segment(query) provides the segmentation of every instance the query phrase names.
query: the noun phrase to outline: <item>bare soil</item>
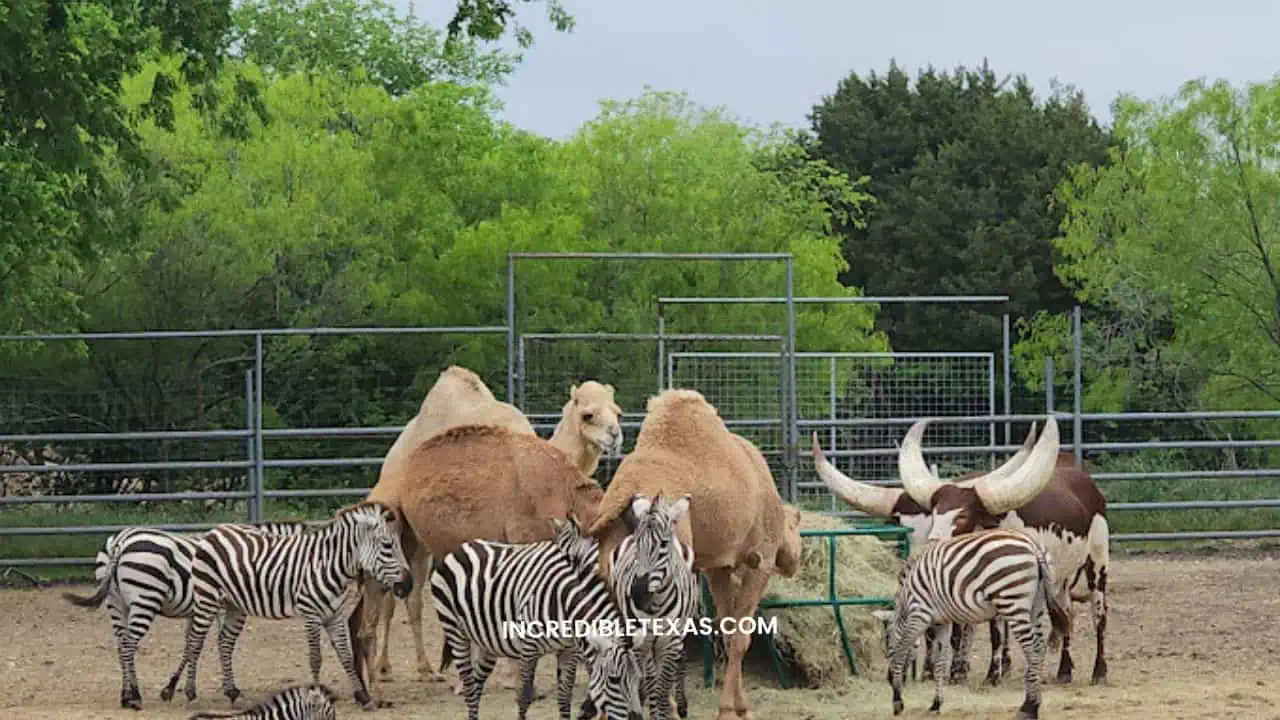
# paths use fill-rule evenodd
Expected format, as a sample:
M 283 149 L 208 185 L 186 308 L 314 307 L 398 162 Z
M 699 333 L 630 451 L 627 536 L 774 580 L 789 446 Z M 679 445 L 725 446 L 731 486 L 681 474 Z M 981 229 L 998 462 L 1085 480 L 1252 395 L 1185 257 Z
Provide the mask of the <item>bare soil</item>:
M 1110 682 L 1101 686 L 1089 685 L 1095 645 L 1085 606 L 1080 605 L 1073 647 L 1077 675 L 1072 686 L 1046 686 L 1042 718 L 1280 718 L 1280 657 L 1280 559 L 1269 557 L 1148 556 L 1115 558 L 1112 565 L 1110 615 L 1107 636 Z M 198 710 L 228 710 L 229 704 L 221 694 L 213 637 L 207 643 L 200 667 L 199 698 L 189 705 L 181 694 L 169 705 L 157 696 L 180 657 L 182 624 L 161 618 L 139 651 L 139 675 L 144 695 L 142 713 L 119 709 L 120 674 L 106 612 L 73 608 L 58 595 L 65 587 L 0 592 L 0 717 L 55 719 L 122 718 L 184 718 Z M 748 693 L 758 719 L 824 720 L 892 717 L 883 656 L 864 659 L 863 676 L 834 687 L 811 690 L 780 690 L 775 679 L 762 674 L 751 677 Z M 237 680 L 247 698 L 255 700 L 309 676 L 301 622 L 250 620 L 237 652 Z M 418 681 L 403 606 L 398 608 L 393 643 L 394 680 L 383 685 L 394 706 L 370 717 L 429 717 L 450 720 L 465 718 L 465 705 L 445 684 Z M 979 686 L 989 654 L 985 631 L 979 631 L 974 644 L 972 678 L 966 685 L 946 687 L 942 716 L 957 718 L 1012 717 L 1022 698 L 1020 674 L 993 690 Z M 515 717 L 510 666 L 501 665 L 481 704 L 486 717 Z M 340 717 L 362 717 L 332 649 L 326 646 L 322 679 L 341 693 Z M 718 689 L 704 690 L 696 664 L 689 667 L 693 718 L 715 718 Z M 926 718 L 932 685 L 908 683 L 904 718 Z M 437 628 L 429 603 L 425 625 L 432 662 L 438 658 Z M 553 698 L 537 700 L 530 712 L 531 720 L 556 718 Z M 540 663 L 538 690 L 551 691 L 554 662 L 549 656 Z M 1057 670 L 1056 654 L 1045 664 L 1048 675 Z M 1014 649 L 1014 671 L 1021 674 L 1021 655 Z

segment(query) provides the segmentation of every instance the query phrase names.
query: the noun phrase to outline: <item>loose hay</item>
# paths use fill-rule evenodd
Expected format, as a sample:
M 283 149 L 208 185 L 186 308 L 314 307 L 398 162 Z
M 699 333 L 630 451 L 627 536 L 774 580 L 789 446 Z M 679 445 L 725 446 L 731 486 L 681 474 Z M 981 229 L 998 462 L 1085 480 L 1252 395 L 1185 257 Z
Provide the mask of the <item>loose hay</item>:
M 830 606 L 764 610 L 763 615 L 779 617 L 776 638 L 778 649 L 795 685 L 816 687 L 844 681 L 850 674 L 840 641 L 841 636 Z M 895 543 L 871 536 L 838 536 L 836 540 L 836 593 L 838 597 L 871 596 L 892 597 L 897 590 L 897 576 L 901 563 Z M 771 578 L 765 598 L 769 600 L 826 598 L 828 587 L 828 539 L 821 537 L 807 537 L 803 539 L 800 571 L 791 579 L 775 576 Z M 871 658 L 883 656 L 881 624 L 870 615 L 871 607 L 846 606 L 840 609 L 846 632 L 862 673 L 868 673 Z M 848 528 L 849 524 L 840 518 L 802 511 L 800 528 L 804 530 Z

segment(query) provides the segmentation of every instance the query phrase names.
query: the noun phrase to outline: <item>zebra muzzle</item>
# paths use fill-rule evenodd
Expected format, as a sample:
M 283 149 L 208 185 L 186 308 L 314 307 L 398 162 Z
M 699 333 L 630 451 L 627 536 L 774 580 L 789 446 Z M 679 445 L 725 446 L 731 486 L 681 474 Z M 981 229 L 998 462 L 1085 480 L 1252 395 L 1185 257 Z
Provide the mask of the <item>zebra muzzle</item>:
M 405 574 L 402 579 L 393 585 L 392 590 L 395 596 L 401 599 L 408 598 L 413 589 L 414 583 L 411 575 Z

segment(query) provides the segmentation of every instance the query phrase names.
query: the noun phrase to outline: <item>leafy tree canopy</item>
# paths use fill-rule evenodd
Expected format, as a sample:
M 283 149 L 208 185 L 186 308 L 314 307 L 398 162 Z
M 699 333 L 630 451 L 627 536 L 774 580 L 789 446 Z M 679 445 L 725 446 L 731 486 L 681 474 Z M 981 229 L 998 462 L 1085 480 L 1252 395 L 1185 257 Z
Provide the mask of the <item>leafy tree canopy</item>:
M 1081 300 L 1100 310 L 1086 332 L 1086 372 L 1095 403 L 1129 407 L 1151 397 L 1176 407 L 1212 406 L 1234 408 L 1280 403 L 1280 270 L 1276 270 L 1280 245 L 1280 79 L 1238 90 L 1225 83 L 1188 82 L 1175 97 L 1151 103 L 1124 97 L 1115 104 L 1115 132 L 1125 143 L 1111 151 L 1111 163 L 1101 168 L 1078 166 L 1057 196 L 1067 212 L 1063 235 L 1056 243 L 1064 258 L 1057 272 Z M 1045 312 L 1032 323 L 1034 341 L 1019 350 L 1029 376 L 1035 377 L 1035 361 L 1061 342 L 1063 322 Z
M 926 69 L 914 81 L 893 63 L 886 74 L 850 75 L 812 111 L 811 124 L 820 143 L 818 155 L 853 177 L 869 176 L 868 190 L 877 200 L 867 211 L 865 226 L 842 225 L 843 253 L 850 267 L 841 280 L 874 295 L 1008 294 L 1009 306 L 885 305 L 879 321 L 898 350 L 993 350 L 1001 345 L 1000 315 L 1007 310 L 1014 318 L 1041 310 L 1060 311 L 1070 308 L 1071 296 L 1053 272 L 1052 242 L 1062 217 L 1062 209 L 1051 202 L 1052 190 L 1076 163 L 1100 164 L 1107 160 L 1108 134 L 1097 126 L 1079 93 L 1056 91 L 1047 101 L 1038 101 L 1024 76 L 1002 81 L 984 62 L 982 68 L 949 73 Z

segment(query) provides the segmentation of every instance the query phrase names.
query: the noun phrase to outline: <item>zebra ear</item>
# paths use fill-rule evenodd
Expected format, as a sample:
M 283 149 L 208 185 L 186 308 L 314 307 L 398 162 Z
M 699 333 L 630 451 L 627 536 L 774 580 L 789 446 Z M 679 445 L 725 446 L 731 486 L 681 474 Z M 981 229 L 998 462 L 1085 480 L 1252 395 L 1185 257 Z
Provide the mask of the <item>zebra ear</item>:
M 637 494 L 632 497 L 631 509 L 637 522 L 642 521 L 648 514 L 652 508 L 653 502 L 647 497 L 641 494 Z
M 684 494 L 668 506 L 668 515 L 672 523 L 677 522 L 682 519 L 689 509 L 692 495 Z

